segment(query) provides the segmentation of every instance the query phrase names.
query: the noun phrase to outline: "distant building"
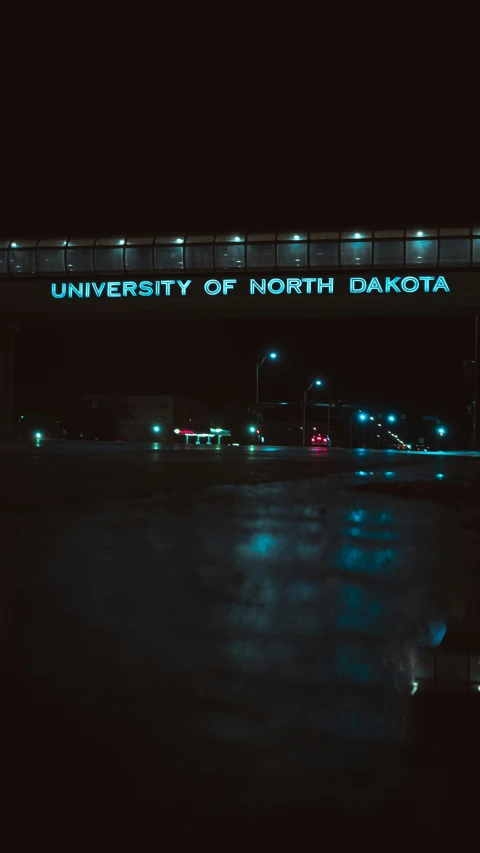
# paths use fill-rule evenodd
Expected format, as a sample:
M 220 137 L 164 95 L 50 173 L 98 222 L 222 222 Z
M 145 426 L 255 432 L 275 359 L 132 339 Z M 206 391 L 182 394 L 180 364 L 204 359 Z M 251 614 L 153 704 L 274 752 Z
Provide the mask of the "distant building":
M 206 407 L 204 403 L 173 395 L 123 395 L 114 399 L 103 395 L 88 395 L 94 408 L 109 404 L 113 407 L 115 437 L 131 441 L 169 441 L 178 440 L 174 429 L 182 430 L 189 429 L 202 432 L 206 427 Z

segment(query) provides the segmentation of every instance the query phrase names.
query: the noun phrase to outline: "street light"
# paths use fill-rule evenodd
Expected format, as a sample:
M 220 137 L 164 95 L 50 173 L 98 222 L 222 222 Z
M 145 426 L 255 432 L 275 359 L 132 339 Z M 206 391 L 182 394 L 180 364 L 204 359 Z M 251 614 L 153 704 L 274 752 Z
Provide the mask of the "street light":
M 306 412 L 307 396 L 309 392 L 313 386 L 322 386 L 322 381 L 317 379 L 312 381 L 309 386 L 305 390 L 303 396 L 303 416 L 302 439 L 302 446 L 305 447 L 306 441 Z
M 35 434 L 35 438 L 38 440 L 40 440 L 42 437 L 42 433 L 40 432 L 36 432 Z
M 256 431 L 256 427 L 254 426 L 250 426 L 249 428 L 249 432 L 251 433 L 255 433 Z
M 364 421 L 366 421 L 369 416 L 366 413 L 360 412 L 358 415 L 359 420 Z
M 276 352 L 270 352 L 265 355 L 260 361 L 256 363 L 256 403 L 260 402 L 259 401 L 259 369 L 266 360 L 268 358 L 274 360 L 278 357 Z
M 162 428 L 158 425 L 154 425 L 152 428 L 153 432 L 155 433 L 159 433 L 161 429 Z
M 396 420 L 396 416 L 392 414 L 388 415 L 388 421 L 391 422 L 395 422 Z

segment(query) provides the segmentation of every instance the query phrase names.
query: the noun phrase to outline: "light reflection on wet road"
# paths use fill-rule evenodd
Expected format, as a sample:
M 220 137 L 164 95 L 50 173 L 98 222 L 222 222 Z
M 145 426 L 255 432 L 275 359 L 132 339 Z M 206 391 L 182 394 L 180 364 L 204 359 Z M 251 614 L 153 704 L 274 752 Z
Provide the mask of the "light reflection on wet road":
M 455 519 L 434 492 L 405 500 L 391 483 L 420 481 L 437 490 L 449 479 L 473 478 L 479 460 L 382 454 L 328 454 L 320 461 L 325 471 L 312 470 L 312 455 L 224 453 L 101 453 L 48 452 L 8 458 L 7 467 L 18 476 L 12 490 L 14 515 L 3 514 L 4 544 L 16 554 L 15 569 L 5 588 L 9 615 L 6 647 L 25 753 L 35 756 L 37 770 L 28 775 L 31 788 L 45 784 L 38 769 L 47 759 L 58 769 L 51 796 L 58 796 L 58 777 L 74 790 L 86 785 L 93 800 L 106 788 L 112 795 L 158 800 L 165 806 L 185 797 L 210 810 L 325 800 L 341 809 L 368 807 L 399 796 L 406 782 L 412 655 L 428 633 L 428 624 L 448 622 L 452 588 L 451 567 L 460 546 Z M 364 488 L 366 482 L 380 485 L 380 492 Z

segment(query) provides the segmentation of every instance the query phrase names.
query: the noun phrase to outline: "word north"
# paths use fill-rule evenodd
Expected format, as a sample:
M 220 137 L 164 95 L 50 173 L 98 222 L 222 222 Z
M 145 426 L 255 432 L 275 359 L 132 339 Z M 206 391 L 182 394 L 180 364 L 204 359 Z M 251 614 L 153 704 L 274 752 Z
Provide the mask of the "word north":
M 94 282 L 86 282 L 70 283 L 62 282 L 60 286 L 53 282 L 51 286 L 51 292 L 53 297 L 58 299 L 75 297 L 84 298 L 107 296 L 109 298 L 133 296 L 133 297 L 158 296 L 163 295 L 170 296 L 173 291 L 185 296 L 191 280 L 184 281 L 176 280 L 160 280 L 158 281 L 142 281 L 138 283 L 133 281 L 111 281 L 98 283 Z

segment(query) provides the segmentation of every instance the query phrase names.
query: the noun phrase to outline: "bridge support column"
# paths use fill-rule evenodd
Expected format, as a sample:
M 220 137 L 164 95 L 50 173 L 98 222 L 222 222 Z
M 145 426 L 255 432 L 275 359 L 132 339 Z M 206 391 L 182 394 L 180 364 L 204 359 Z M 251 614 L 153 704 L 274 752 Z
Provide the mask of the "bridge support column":
M 0 326 L 0 440 L 11 440 L 14 436 L 14 344 L 15 328 L 12 326 Z

